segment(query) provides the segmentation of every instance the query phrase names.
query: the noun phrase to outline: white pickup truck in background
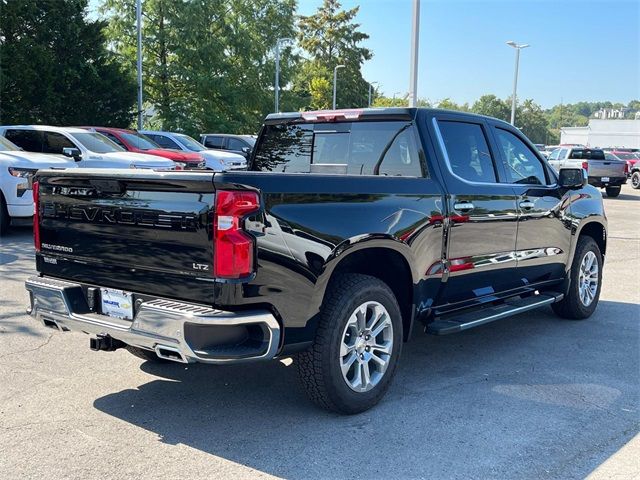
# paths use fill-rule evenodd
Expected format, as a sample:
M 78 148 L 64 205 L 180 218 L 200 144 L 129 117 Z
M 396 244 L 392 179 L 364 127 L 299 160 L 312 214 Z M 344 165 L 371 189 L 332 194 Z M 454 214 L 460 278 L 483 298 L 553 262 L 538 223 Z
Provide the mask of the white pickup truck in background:
M 560 147 L 553 151 L 548 158 L 548 163 L 558 172 L 563 169 L 574 168 L 582 168 L 587 171 L 589 184 L 599 188 L 605 188 L 608 197 L 617 197 L 620 193 L 622 185 L 626 183 L 627 179 L 627 166 L 626 162 L 606 159 L 604 150 L 598 149 L 594 149 L 582 147 Z

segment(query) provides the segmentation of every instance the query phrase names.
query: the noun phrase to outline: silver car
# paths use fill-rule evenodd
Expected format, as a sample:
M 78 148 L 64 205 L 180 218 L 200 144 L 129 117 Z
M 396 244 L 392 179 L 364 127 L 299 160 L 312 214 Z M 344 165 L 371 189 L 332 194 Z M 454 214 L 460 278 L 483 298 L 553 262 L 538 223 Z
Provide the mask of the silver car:
M 206 168 L 214 171 L 239 170 L 247 168 L 247 162 L 244 156 L 232 153 L 209 149 L 191 137 L 185 134 L 165 131 L 158 131 L 142 130 L 139 132 L 152 139 L 163 148 L 174 149 L 199 153 L 205 160 Z

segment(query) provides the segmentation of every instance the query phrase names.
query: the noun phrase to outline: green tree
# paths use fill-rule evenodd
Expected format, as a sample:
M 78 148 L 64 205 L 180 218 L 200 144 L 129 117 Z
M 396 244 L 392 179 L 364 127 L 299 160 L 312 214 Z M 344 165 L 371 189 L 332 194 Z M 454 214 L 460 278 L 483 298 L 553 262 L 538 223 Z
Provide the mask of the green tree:
M 503 100 L 492 94 L 482 95 L 471 107 L 471 112 L 479 114 L 494 117 L 506 121 L 510 121 L 511 104 L 505 100 Z
M 549 134 L 547 120 L 541 107 L 532 100 L 527 98 L 516 110 L 516 125 L 533 143 L 547 143 Z
M 65 125 L 83 124 L 127 126 L 133 117 L 136 94 L 135 78 L 130 71 L 125 71 L 119 63 L 118 58 L 107 50 L 104 33 L 105 22 L 87 20 L 86 15 L 88 0 L 21 0 L 17 1 L 0 1 L 0 68 L 2 76 L 0 86 L 0 116 L 2 123 L 45 123 Z
M 368 83 L 362 78 L 361 69 L 364 62 L 372 58 L 372 52 L 360 44 L 370 37 L 359 30 L 360 24 L 353 22 L 360 8 L 358 7 L 348 10 L 342 10 L 339 0 L 325 0 L 314 15 L 302 17 L 299 22 L 299 45 L 305 52 L 307 57 L 294 83 L 294 89 L 301 97 L 310 99 L 312 79 L 323 78 L 332 84 L 334 67 L 338 65 L 346 65 L 338 72 L 337 91 L 337 108 L 345 108 L 366 106 L 368 101 Z M 332 104 L 332 88 L 321 101 L 316 97 L 313 104 Z
M 267 113 L 273 111 L 273 89 L 275 70 L 274 52 L 277 38 L 295 36 L 294 10 L 296 0 L 209 0 L 205 2 L 190 0 L 144 0 L 143 5 L 143 68 L 145 95 L 149 103 L 156 108 L 159 121 L 163 128 L 195 134 L 206 130 L 242 133 L 254 133 Z M 130 64 L 135 64 L 135 4 L 129 0 L 106 0 L 103 10 L 110 20 L 109 37 L 115 49 L 129 60 Z M 284 48 L 281 54 L 280 86 L 286 86 L 291 77 L 295 60 L 290 48 Z M 283 110 L 287 100 L 286 89 L 282 89 L 281 104 Z

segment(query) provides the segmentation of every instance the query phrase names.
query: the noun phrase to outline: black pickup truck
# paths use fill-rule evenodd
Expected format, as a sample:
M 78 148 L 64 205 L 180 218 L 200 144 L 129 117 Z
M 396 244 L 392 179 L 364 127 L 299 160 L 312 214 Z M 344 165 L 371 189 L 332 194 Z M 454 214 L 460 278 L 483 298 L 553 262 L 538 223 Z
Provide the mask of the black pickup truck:
M 418 325 L 432 335 L 450 334 L 549 304 L 562 318 L 581 319 L 591 316 L 598 302 L 607 236 L 607 225 L 600 192 L 588 184 L 583 169 L 564 169 L 557 175 L 526 137 L 510 125 L 493 118 L 439 110 L 396 108 L 275 114 L 267 117 L 250 160 L 250 171 L 213 173 L 98 170 L 42 171 L 36 176 L 34 230 L 38 276 L 27 279 L 32 315 L 48 327 L 89 333 L 91 349 L 112 351 L 121 347 L 146 360 L 220 364 L 293 357 L 305 389 L 318 405 L 337 412 L 357 413 L 376 405 L 389 386 L 403 347 Z

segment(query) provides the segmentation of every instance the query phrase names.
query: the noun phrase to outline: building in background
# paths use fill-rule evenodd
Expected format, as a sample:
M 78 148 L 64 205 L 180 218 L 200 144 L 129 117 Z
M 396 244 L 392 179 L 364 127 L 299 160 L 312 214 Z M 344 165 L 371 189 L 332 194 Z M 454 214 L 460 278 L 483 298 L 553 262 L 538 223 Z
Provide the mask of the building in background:
M 561 144 L 580 144 L 592 147 L 603 147 L 640 148 L 640 119 L 632 120 L 614 120 L 590 119 L 588 126 L 580 127 L 565 127 L 561 128 Z
M 624 107 L 619 109 L 609 108 L 603 108 L 594 113 L 593 116 L 598 119 L 624 119 L 626 115 L 631 109 Z

